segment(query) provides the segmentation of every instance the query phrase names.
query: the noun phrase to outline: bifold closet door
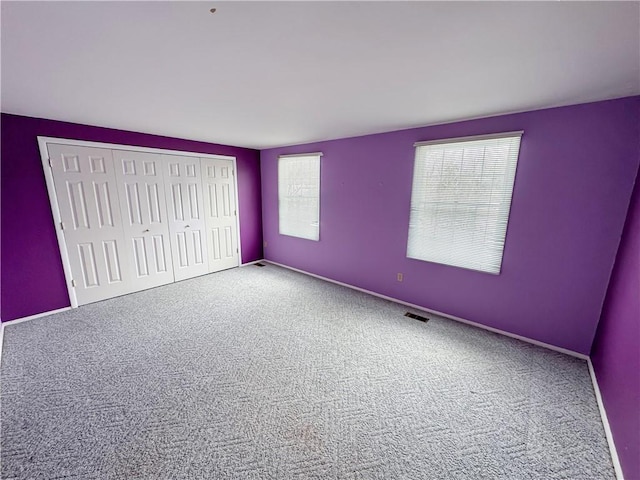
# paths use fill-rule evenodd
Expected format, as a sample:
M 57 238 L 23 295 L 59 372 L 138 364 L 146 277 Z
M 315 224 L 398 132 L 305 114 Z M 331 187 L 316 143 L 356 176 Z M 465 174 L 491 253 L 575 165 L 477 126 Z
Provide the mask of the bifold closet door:
M 233 164 L 231 160 L 208 158 L 201 158 L 202 178 L 204 192 L 205 214 L 205 221 L 207 232 L 207 240 L 209 260 L 209 271 L 213 272 L 238 266 L 239 262 L 237 230 L 237 212 Z
M 119 150 L 113 150 L 114 162 L 120 202 L 122 210 L 124 236 L 127 243 L 126 255 L 132 270 L 132 279 L 134 290 L 141 290 L 174 282 L 174 276 L 169 237 L 169 231 L 165 197 L 162 159 L 161 155 L 148 153 Z
M 208 256 L 206 241 L 202 188 L 200 159 L 196 157 L 188 157 L 169 155 L 162 155 L 167 196 L 169 226 L 174 274 L 177 281 L 209 273 Z
M 62 221 L 63 234 L 68 255 L 77 301 L 81 305 L 125 294 L 132 290 L 131 274 L 126 259 L 126 245 L 123 233 L 121 212 L 116 184 L 116 178 L 111 150 L 58 144 L 48 144 L 48 150 L 52 170 L 58 205 Z

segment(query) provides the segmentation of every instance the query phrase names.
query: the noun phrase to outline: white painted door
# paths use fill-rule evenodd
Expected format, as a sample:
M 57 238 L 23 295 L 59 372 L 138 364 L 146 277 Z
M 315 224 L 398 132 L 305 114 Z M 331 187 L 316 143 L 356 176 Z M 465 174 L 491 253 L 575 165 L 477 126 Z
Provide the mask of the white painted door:
M 236 195 L 235 190 L 235 177 L 232 160 L 209 158 L 201 158 L 203 188 L 204 192 L 205 220 L 207 232 L 207 241 L 209 261 L 209 271 L 213 272 L 239 266 Z
M 63 234 L 69 260 L 76 297 L 79 305 L 85 304 L 128 293 L 132 290 L 131 277 L 124 253 L 126 249 L 122 226 L 122 221 L 111 150 L 58 144 L 48 144 L 48 148 L 57 200 L 62 222 Z
M 203 202 L 200 159 L 196 157 L 190 157 L 167 155 L 163 155 L 164 174 L 167 196 L 169 227 L 171 238 L 171 246 L 175 279 L 177 281 L 209 273 Z
M 169 237 L 169 231 L 164 188 L 162 157 L 158 154 L 120 150 L 113 150 L 118 190 L 122 213 L 124 236 L 127 243 L 126 254 L 132 270 L 132 280 L 135 291 L 170 283 L 174 281 L 174 276 Z

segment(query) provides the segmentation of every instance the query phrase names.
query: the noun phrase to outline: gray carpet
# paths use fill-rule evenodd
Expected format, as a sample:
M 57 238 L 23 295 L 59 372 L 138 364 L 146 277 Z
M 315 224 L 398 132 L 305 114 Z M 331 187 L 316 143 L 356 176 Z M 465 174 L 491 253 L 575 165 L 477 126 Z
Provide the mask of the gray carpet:
M 94 304 L 55 315 L 6 327 L 1 372 L 1 470 L 3 479 L 494 479 L 614 479 L 614 474 L 586 362 L 445 319 L 433 318 L 427 324 L 405 317 L 402 306 L 274 266 L 235 269 Z

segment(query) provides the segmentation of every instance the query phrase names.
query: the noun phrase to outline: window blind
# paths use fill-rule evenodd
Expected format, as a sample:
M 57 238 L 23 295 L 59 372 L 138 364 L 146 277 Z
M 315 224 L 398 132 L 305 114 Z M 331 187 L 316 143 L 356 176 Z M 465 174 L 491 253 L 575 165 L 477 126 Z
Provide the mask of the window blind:
M 319 207 L 320 163 L 321 152 L 312 154 L 279 156 L 278 164 L 279 227 L 279 234 L 319 241 Z
M 416 143 L 407 254 L 411 258 L 497 274 L 500 273 L 511 200 L 522 132 L 511 132 L 502 134 Z

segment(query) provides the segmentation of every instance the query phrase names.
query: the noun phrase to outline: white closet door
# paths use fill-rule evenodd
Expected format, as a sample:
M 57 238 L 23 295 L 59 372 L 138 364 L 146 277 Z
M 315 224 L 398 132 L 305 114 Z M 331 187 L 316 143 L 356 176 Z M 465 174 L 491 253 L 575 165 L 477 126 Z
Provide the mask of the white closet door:
M 119 150 L 113 150 L 114 161 L 118 186 L 119 197 L 122 210 L 124 236 L 127 242 L 127 258 L 131 265 L 134 289 L 140 290 L 174 282 L 174 275 L 170 247 L 168 221 L 166 208 L 162 161 L 161 155 L 148 153 Z
M 177 281 L 209 273 L 203 202 L 200 159 L 195 157 L 188 157 L 168 155 L 163 155 L 162 159 L 165 170 L 164 175 L 167 194 L 168 213 L 174 274 Z
M 236 218 L 237 212 L 233 166 L 233 162 L 229 160 L 209 158 L 201 158 L 202 173 L 205 209 L 205 220 L 207 232 L 207 238 L 209 261 L 209 271 L 213 272 L 238 266 L 239 262 L 237 225 Z
M 121 213 L 116 185 L 113 160 L 111 150 L 58 144 L 48 144 L 48 151 L 51 164 L 58 205 L 62 221 L 63 234 L 68 255 L 78 304 L 85 304 L 128 293 L 132 290 L 131 275 L 126 259 Z

